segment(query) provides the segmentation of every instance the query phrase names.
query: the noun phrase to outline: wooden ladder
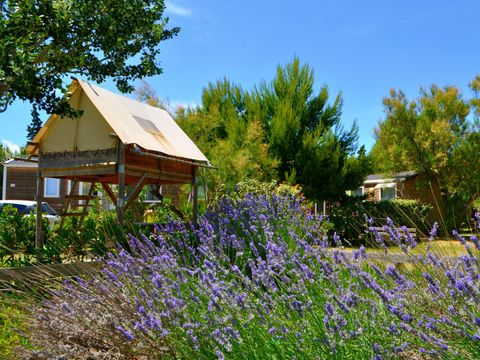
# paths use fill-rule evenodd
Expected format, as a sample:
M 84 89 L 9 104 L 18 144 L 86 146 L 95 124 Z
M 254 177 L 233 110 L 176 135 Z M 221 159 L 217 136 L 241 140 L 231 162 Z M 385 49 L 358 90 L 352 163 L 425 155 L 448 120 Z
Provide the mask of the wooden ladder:
M 93 194 L 95 182 L 91 182 L 91 183 L 88 195 L 83 195 L 75 194 L 75 190 L 78 183 L 79 183 L 78 178 L 75 178 L 71 184 L 70 192 L 65 198 L 65 204 L 64 209 L 61 215 L 60 229 L 62 228 L 66 217 L 80 217 L 77 230 L 81 229 L 83 221 L 85 217 L 88 213 L 88 209 L 90 201 L 96 198 Z M 73 200 L 82 201 L 82 203 L 78 203 L 78 207 L 82 207 L 82 211 L 78 212 L 69 212 L 70 206 Z

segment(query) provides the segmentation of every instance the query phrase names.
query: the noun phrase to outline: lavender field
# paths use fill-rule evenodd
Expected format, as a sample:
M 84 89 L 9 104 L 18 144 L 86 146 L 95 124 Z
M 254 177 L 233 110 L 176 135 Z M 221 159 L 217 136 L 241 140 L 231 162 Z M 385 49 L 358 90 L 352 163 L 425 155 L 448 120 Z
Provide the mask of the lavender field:
M 149 238 L 129 237 L 129 249 L 121 249 L 105 258 L 102 276 L 73 280 L 50 292 L 45 300 L 31 304 L 28 311 L 28 346 L 18 352 L 27 357 L 39 359 L 63 358 L 154 359 L 163 358 L 194 359 L 385 359 L 476 358 L 480 352 L 480 327 L 478 239 L 463 241 L 468 253 L 453 264 L 430 252 L 410 270 L 384 262 L 370 261 L 364 248 L 355 251 L 351 260 L 342 252 L 329 247 L 324 221 L 305 211 L 300 200 L 291 196 L 247 195 L 241 200 L 223 199 L 215 210 L 202 217 L 197 225 L 179 222 L 168 223 Z M 389 238 L 408 253 L 416 244 L 413 238 L 401 236 L 392 225 Z M 433 241 L 436 232 L 433 228 L 429 241 Z M 380 244 L 385 240 L 376 235 Z

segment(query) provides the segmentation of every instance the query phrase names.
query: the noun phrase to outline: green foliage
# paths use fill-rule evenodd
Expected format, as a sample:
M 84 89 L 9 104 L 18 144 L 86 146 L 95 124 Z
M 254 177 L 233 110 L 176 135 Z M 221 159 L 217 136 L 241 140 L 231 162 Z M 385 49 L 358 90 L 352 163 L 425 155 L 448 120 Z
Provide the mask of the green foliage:
M 32 140 L 36 135 L 38 133 L 42 126 L 42 122 L 40 118 L 39 113 L 35 105 L 34 105 L 31 112 L 32 119 L 30 124 L 28 125 L 27 130 L 27 140 Z
M 263 181 L 276 180 L 280 182 L 299 183 L 303 188 L 307 197 L 315 199 L 331 199 L 343 194 L 346 189 L 357 187 L 369 172 L 371 167 L 370 161 L 363 148 L 357 149 L 357 125 L 348 131 L 344 131 L 340 124 L 342 100 L 339 94 L 332 104 L 328 104 L 329 91 L 325 85 L 315 95 L 313 71 L 306 65 L 301 65 L 297 57 L 290 64 L 278 67 L 276 77 L 269 83 L 263 83 L 249 92 L 225 79 L 209 85 L 203 92 L 201 106 L 195 109 L 181 109 L 177 113 L 177 120 L 179 124 L 218 169 L 208 174 L 209 187 L 216 190 L 223 183 L 229 189 L 233 189 L 234 185 L 248 178 L 254 178 Z
M 18 354 L 17 353 L 16 348 L 23 347 L 29 348 L 28 340 L 26 339 L 24 331 L 27 327 L 23 318 L 24 316 L 21 311 L 8 302 L 2 301 L 0 304 L 0 358 L 5 359 L 15 359 Z
M 133 225 L 127 226 L 127 230 L 119 226 L 116 220 L 115 213 L 102 211 L 90 211 L 80 226 L 78 217 L 66 217 L 63 227 L 59 228 L 58 224 L 51 230 L 47 219 L 43 218 L 43 232 L 45 244 L 41 250 L 35 249 L 35 218 L 33 214 L 26 216 L 18 213 L 16 209 L 6 205 L 0 214 L 0 266 L 16 267 L 39 262 L 44 263 L 61 262 L 67 260 L 83 260 L 92 255 L 103 255 L 115 248 L 117 241 L 125 246 L 126 232 L 137 233 L 137 229 Z
M 19 214 L 18 210 L 9 205 L 2 208 L 0 215 L 0 263 L 3 266 L 16 266 L 28 264 L 31 259 L 23 256 L 19 256 L 19 254 L 34 254 L 36 219 L 34 214 L 27 215 Z M 43 218 L 42 227 L 44 233 L 48 238 L 50 231 L 48 225 L 48 220 Z
M 328 104 L 329 94 L 327 86 L 323 86 L 316 95 L 314 89 L 314 74 L 307 64 L 302 66 L 296 57 L 293 62 L 277 69 L 277 75 L 270 84 L 263 84 L 257 92 L 263 112 L 263 122 L 272 154 L 280 159 L 278 178 L 282 181 L 288 179 L 301 184 L 307 197 L 318 200 L 334 199 L 343 194 L 346 189 L 360 184 L 370 170 L 370 164 L 363 148 L 360 149 L 358 155 L 356 145 L 358 128 L 355 123 L 349 131 L 343 130 L 340 124 L 342 106 L 343 102 L 339 93 L 332 104 Z
M 148 223 L 158 223 L 163 224 L 168 222 L 172 220 L 179 220 L 178 214 L 171 210 L 171 199 L 165 197 L 162 202 L 153 204 L 146 209 L 144 213 L 144 221 Z
M 302 188 L 298 185 L 293 186 L 288 184 L 279 184 L 274 180 L 268 182 L 264 182 L 254 179 L 246 179 L 236 184 L 234 191 L 224 185 L 220 186 L 215 193 L 215 198 L 213 202 L 215 204 L 225 198 L 229 198 L 236 201 L 243 200 L 246 194 L 252 194 L 257 196 L 262 195 L 278 195 L 283 197 L 290 196 L 300 199 L 302 199 Z
M 64 80 L 67 74 L 85 76 L 94 82 L 102 82 L 110 76 L 122 92 L 134 90 L 129 82 L 134 79 L 160 74 L 162 70 L 158 63 L 159 43 L 177 35 L 179 28 L 167 29 L 168 18 L 163 16 L 165 8 L 164 0 L 131 1 L 127 0 L 111 1 L 102 0 L 96 1 L 80 0 L 76 1 L 26 0 L 2 1 L 0 9 L 0 111 L 4 110 L 16 99 L 27 100 L 49 113 L 73 114 L 65 99 L 61 100 L 56 93 L 64 93 Z
M 480 147 L 478 111 L 478 91 L 479 77 L 470 84 L 475 96 L 470 100 L 464 99 L 459 89 L 454 86 L 447 86 L 443 88 L 433 85 L 428 89 L 421 89 L 418 99 L 408 100 L 402 91 L 391 90 L 389 97 L 384 98 L 385 119 L 380 121 L 375 131 L 376 141 L 372 153 L 379 171 L 390 173 L 406 170 L 415 170 L 422 173 L 432 182 L 439 184 L 443 199 L 443 207 L 449 211 L 450 227 L 457 218 L 465 216 L 465 210 L 470 207 L 472 201 L 479 195 L 480 177 L 477 170 L 479 165 L 478 154 Z M 456 214 L 451 211 L 461 207 L 464 211 Z M 472 112 L 474 116 L 474 122 L 468 119 Z
M 430 225 L 427 220 L 429 214 L 432 209 L 431 205 L 423 203 L 417 200 L 404 199 L 384 200 L 378 202 L 372 201 L 366 201 L 359 197 L 346 197 L 340 202 L 334 203 L 330 210 L 329 219 L 338 235 L 339 235 L 348 242 L 357 244 L 366 242 L 365 233 L 367 224 L 365 216 L 374 219 L 374 226 L 382 226 L 386 225 L 386 219 L 390 217 L 396 226 L 404 226 L 416 228 L 419 233 L 427 234 L 430 229 Z
M 0 182 L 0 193 L 2 193 L 3 181 L 3 175 L 4 169 L 3 162 L 9 159 L 12 155 L 9 150 L 9 149 L 3 146 L 4 145 L 0 143 L 0 179 L 2 179 Z
M 215 189 L 221 184 L 226 184 L 229 188 L 233 188 L 235 184 L 246 178 L 251 177 L 261 180 L 269 180 L 275 176 L 275 169 L 278 164 L 276 158 L 271 156 L 268 150 L 269 146 L 265 139 L 265 134 L 259 119 L 253 116 L 253 104 L 249 95 L 240 88 L 224 79 L 208 86 L 203 92 L 202 99 L 202 107 L 188 110 L 180 109 L 177 113 L 177 119 L 178 123 L 217 168 L 207 174 L 207 182 L 210 189 Z
M 52 248 L 55 248 L 63 258 L 70 259 L 83 259 L 88 255 L 103 255 L 108 251 L 115 247 L 117 241 L 121 244 L 125 244 L 126 231 L 116 222 L 116 215 L 114 212 L 100 211 L 90 211 L 79 227 L 79 219 L 75 217 L 66 218 L 62 229 L 55 228 L 53 236 L 46 242 L 47 246 L 50 242 Z M 135 233 L 133 227 L 130 227 L 128 231 Z

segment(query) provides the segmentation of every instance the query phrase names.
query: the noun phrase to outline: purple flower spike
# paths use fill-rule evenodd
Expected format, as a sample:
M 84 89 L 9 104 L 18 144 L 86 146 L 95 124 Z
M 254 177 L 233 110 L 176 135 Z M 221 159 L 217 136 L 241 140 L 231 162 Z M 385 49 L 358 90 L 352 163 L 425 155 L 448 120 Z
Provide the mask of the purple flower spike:
M 134 338 L 134 336 L 127 330 L 121 326 L 117 326 L 116 328 L 127 340 L 128 341 L 132 341 Z

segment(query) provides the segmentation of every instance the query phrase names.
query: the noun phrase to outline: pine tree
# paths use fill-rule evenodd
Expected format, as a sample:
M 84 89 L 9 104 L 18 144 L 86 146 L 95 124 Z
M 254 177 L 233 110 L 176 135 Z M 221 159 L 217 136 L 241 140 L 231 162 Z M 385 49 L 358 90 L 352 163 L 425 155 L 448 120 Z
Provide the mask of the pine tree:
M 31 141 L 42 127 L 42 122 L 40 118 L 38 110 L 36 106 L 33 106 L 31 112 L 32 120 L 30 124 L 27 128 L 27 140 Z

